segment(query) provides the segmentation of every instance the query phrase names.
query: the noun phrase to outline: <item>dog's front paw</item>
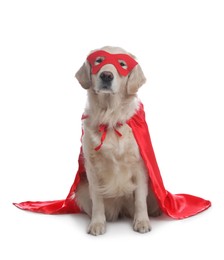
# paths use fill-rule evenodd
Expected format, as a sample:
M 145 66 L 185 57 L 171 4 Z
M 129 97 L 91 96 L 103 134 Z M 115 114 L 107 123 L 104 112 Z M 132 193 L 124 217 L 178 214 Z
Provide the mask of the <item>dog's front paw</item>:
M 104 222 L 91 222 L 88 228 L 88 233 L 95 236 L 101 235 L 105 233 L 106 229 L 106 223 Z
M 136 231 L 140 233 L 145 233 L 150 231 L 151 229 L 151 227 L 149 219 L 135 219 L 133 225 L 133 229 Z

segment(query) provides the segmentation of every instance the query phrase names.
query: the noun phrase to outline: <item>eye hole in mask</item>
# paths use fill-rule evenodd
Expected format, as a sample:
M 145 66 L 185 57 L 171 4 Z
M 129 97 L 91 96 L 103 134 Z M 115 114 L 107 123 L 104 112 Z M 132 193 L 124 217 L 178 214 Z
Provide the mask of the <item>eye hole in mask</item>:
M 119 63 L 121 67 L 124 67 L 122 68 L 127 69 L 127 65 L 125 61 L 122 60 L 118 60 Z
M 103 62 L 104 58 L 105 57 L 97 57 L 95 61 L 94 65 L 97 65 Z

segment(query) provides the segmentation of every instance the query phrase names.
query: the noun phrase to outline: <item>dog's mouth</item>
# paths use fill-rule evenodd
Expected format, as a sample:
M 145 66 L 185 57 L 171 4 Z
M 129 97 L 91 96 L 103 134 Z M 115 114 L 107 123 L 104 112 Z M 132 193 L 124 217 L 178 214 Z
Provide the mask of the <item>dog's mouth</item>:
M 100 87 L 101 90 L 106 91 L 112 91 L 112 87 L 111 84 L 105 84 L 103 83 Z
M 113 87 L 111 83 L 112 82 L 106 82 L 108 83 L 103 82 L 102 81 L 100 85 L 99 83 L 99 85 L 96 89 L 96 93 L 98 94 L 100 93 L 113 94 L 115 93 L 113 89 Z
M 115 92 L 111 89 L 113 88 L 109 88 L 105 86 L 100 87 L 98 90 L 97 88 L 95 92 L 97 93 L 95 94 L 115 94 Z

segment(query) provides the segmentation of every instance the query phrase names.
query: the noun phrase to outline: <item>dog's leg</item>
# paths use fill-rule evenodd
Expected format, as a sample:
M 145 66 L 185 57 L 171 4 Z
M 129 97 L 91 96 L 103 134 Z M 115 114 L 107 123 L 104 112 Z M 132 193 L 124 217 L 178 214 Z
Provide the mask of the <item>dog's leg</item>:
M 151 190 L 153 189 L 149 186 L 147 201 L 148 211 L 149 216 L 156 217 L 160 216 L 162 214 L 162 210 L 161 210 L 157 200 L 153 191 Z
M 135 206 L 134 221 L 133 226 L 134 230 L 141 233 L 145 233 L 151 230 L 150 222 L 149 220 L 147 208 L 147 204 L 148 186 L 147 181 L 145 176 L 146 176 L 145 172 L 143 171 L 142 173 L 137 176 L 137 185 L 134 196 L 135 198 Z M 143 175 L 144 173 L 144 177 Z
M 92 212 L 91 221 L 88 228 L 88 233 L 96 236 L 99 235 L 104 234 L 106 230 L 106 221 L 104 203 L 103 198 L 99 195 L 98 195 L 97 191 L 95 191 L 93 187 L 90 187 L 90 192 L 92 203 Z

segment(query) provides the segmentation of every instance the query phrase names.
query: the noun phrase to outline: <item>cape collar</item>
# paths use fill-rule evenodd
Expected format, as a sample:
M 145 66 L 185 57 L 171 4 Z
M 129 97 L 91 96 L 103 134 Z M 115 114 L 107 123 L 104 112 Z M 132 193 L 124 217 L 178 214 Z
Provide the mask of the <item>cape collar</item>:
M 99 148 L 101 148 L 103 144 L 105 139 L 106 139 L 108 129 L 108 125 L 106 124 L 100 124 L 98 128 L 98 131 L 101 133 L 101 137 L 100 144 L 94 148 L 96 152 L 97 151 L 101 149 Z M 113 129 L 115 133 L 118 137 L 122 137 L 122 134 L 116 129 L 122 126 L 123 124 L 119 122 L 116 125 L 116 127 L 113 127 Z M 87 115 L 83 114 L 81 119 L 83 120 L 89 118 L 89 115 Z

